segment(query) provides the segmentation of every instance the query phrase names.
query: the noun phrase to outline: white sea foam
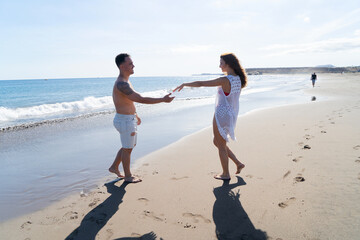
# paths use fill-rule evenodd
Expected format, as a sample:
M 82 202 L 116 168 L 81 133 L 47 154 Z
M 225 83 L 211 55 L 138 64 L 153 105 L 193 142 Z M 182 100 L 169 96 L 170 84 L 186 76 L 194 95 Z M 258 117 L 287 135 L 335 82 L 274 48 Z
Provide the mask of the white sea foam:
M 70 102 L 66 102 L 50 104 L 43 104 L 41 105 L 22 108 L 10 108 L 0 107 L 0 122 L 15 121 L 21 119 L 38 118 L 42 118 L 48 116 L 62 114 L 67 113 L 71 113 L 89 111 L 100 109 L 107 109 L 113 106 L 112 98 L 109 96 L 96 98 L 96 97 L 91 96 L 83 99 L 84 100 Z

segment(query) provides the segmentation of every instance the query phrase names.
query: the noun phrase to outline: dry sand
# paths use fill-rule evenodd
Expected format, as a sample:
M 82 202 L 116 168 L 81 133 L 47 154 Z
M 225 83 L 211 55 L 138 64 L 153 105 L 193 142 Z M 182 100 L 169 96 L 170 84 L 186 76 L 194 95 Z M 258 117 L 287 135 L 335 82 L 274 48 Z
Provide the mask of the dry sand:
M 360 75 L 351 74 L 319 76 L 316 88 L 307 90 L 310 96 L 316 96 L 317 100 L 309 103 L 256 111 L 238 118 L 236 133 L 238 140 L 228 145 L 246 166 L 239 176 L 233 175 L 230 182 L 216 181 L 213 177 L 221 168 L 216 149 L 212 143 L 212 129 L 209 128 L 189 136 L 167 147 L 144 157 L 135 173 L 143 178 L 143 182 L 138 184 L 126 184 L 122 181 L 107 184 L 86 195 L 69 197 L 41 211 L 17 218 L 0 224 L 0 239 L 181 239 L 272 239 L 276 240 L 299 239 L 359 239 L 360 233 L 360 86 Z M 230 163 L 231 172 L 235 173 L 235 165 Z

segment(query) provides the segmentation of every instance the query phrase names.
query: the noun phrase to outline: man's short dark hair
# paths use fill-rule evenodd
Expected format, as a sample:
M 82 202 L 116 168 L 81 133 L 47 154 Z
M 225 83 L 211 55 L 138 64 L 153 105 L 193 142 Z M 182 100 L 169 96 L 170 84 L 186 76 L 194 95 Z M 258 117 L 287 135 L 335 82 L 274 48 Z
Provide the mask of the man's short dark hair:
M 115 62 L 118 68 L 123 62 L 125 62 L 125 58 L 128 57 L 130 57 L 130 55 L 126 53 L 122 53 L 118 55 L 117 55 L 115 59 Z

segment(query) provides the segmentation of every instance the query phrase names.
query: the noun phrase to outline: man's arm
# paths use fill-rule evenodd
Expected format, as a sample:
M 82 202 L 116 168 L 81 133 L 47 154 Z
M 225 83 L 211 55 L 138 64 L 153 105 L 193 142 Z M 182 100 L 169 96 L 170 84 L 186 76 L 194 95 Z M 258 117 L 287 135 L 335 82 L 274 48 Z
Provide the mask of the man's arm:
M 154 104 L 164 102 L 170 102 L 175 98 L 169 96 L 170 94 L 167 95 L 162 98 L 155 98 L 147 97 L 143 97 L 138 93 L 133 90 L 127 82 L 118 82 L 116 85 L 118 90 L 126 96 L 130 101 L 146 104 Z

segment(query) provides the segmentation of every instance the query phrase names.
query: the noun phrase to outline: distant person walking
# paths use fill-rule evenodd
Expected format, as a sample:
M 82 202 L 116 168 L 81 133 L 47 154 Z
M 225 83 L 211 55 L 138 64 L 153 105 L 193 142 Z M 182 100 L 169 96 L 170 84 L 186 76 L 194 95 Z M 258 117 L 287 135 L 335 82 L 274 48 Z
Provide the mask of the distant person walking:
M 316 80 L 317 80 L 317 76 L 315 72 L 311 75 L 311 79 L 313 88 L 314 88 Z
M 126 182 L 135 183 L 141 182 L 141 179 L 133 176 L 130 170 L 130 163 L 131 153 L 137 142 L 137 125 L 140 125 L 141 120 L 137 114 L 134 102 L 146 104 L 154 104 L 163 102 L 170 103 L 175 97 L 170 97 L 170 93 L 161 98 L 156 98 L 144 97 L 134 91 L 129 79 L 130 75 L 134 74 L 134 65 L 129 55 L 125 53 L 121 53 L 115 58 L 115 62 L 120 71 L 120 73 L 113 87 L 113 100 L 116 110 L 116 114 L 113 123 L 116 129 L 119 131 L 122 145 L 122 148 L 119 150 L 115 159 L 109 170 L 111 173 L 115 173 L 119 178 L 124 178 Z M 121 175 L 119 169 L 119 165 L 122 161 L 125 176 Z
M 213 80 L 203 81 L 196 81 L 182 84 L 172 91 L 180 91 L 185 87 L 218 87 L 216 101 L 215 112 L 213 120 L 213 129 L 214 137 L 213 141 L 218 150 L 219 155 L 222 168 L 222 173 L 214 176 L 214 178 L 221 180 L 229 180 L 230 178 L 228 163 L 229 157 L 236 165 L 237 168 L 236 175 L 246 166 L 239 161 L 227 145 L 230 136 L 235 141 L 235 136 L 234 131 L 238 115 L 239 107 L 239 100 L 241 89 L 245 87 L 247 83 L 247 76 L 244 69 L 241 66 L 236 56 L 231 53 L 227 53 L 220 56 L 220 67 L 225 74 L 227 75 Z

